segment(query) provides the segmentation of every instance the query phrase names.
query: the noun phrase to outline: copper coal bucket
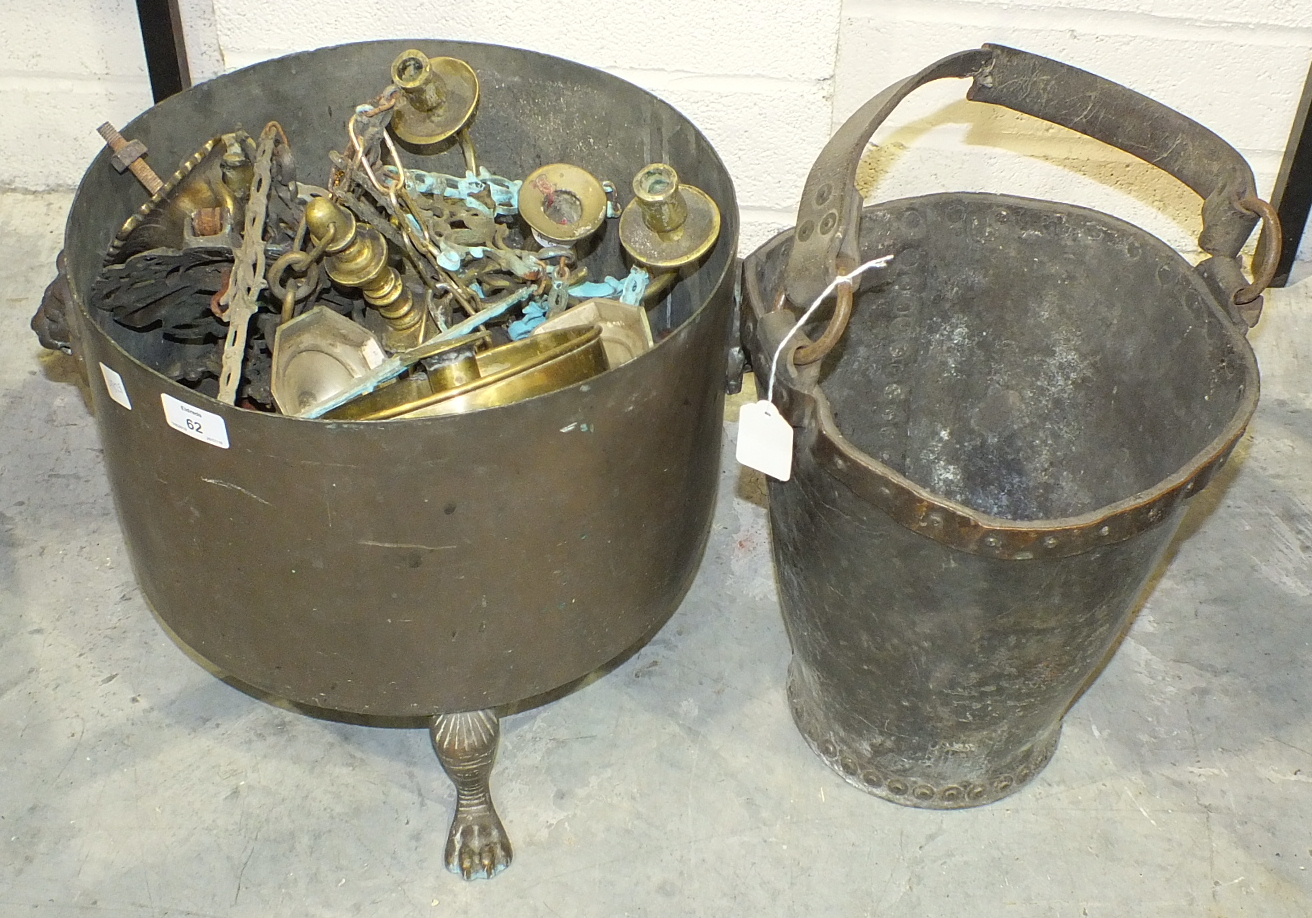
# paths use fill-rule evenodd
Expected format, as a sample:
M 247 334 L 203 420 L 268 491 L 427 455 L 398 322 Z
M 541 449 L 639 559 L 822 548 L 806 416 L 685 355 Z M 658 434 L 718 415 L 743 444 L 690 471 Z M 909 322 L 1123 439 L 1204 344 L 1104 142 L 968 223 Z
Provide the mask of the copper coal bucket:
M 796 724 L 816 753 L 851 784 L 896 803 L 937 809 L 998 801 L 1034 777 L 1054 753 L 1065 711 L 1105 661 L 1174 535 L 1188 504 L 1224 462 L 1255 411 L 1259 371 L 1244 332 L 1257 320 L 1272 258 L 1252 285 L 1241 274 L 1238 253 L 1261 217 L 1273 229 L 1270 207 L 1256 198 L 1251 169 L 1228 143 L 1186 117 L 1114 83 L 1043 57 L 992 45 L 950 56 L 873 98 L 839 129 L 809 173 L 796 227 L 765 244 L 745 262 L 743 337 L 760 380 L 780 347 L 774 403 L 795 430 L 791 480 L 770 482 L 770 515 L 782 605 L 793 652 L 787 690 Z M 1202 263 L 1195 267 L 1156 237 L 1111 216 L 1075 206 L 993 194 L 939 193 L 864 207 L 853 186 L 856 164 L 871 135 L 903 97 L 922 84 L 947 76 L 972 80 L 968 96 L 1058 123 L 1134 154 L 1180 179 L 1203 198 Z M 889 263 L 839 287 L 832 310 L 789 334 L 834 277 L 885 254 Z
M 499 736 L 499 715 L 558 694 L 651 638 L 677 608 L 696 572 L 710 529 L 719 470 L 726 358 L 733 302 L 737 213 L 731 177 L 704 135 L 677 110 L 628 82 L 586 66 L 534 52 L 491 45 L 418 39 L 353 44 L 290 55 L 219 77 L 159 103 L 123 129 L 164 170 L 219 132 L 278 119 L 309 163 L 341 144 L 346 116 L 408 47 L 468 62 L 481 78 L 482 106 L 469 131 L 483 161 L 518 177 L 557 159 L 624 181 L 656 158 L 714 199 L 725 219 L 717 243 L 648 313 L 658 341 L 653 349 L 596 377 L 510 404 L 448 416 L 375 421 L 313 420 L 234 408 L 156 372 L 164 341 L 126 330 L 90 301 L 91 287 L 115 232 L 147 196 L 130 174 L 117 174 L 106 150 L 91 164 L 71 207 L 60 274 L 33 323 L 45 344 L 72 350 L 86 369 L 114 502 L 134 570 L 148 603 L 181 643 L 239 682 L 313 710 L 429 726 L 438 757 L 460 791 L 445 856 L 449 867 L 467 877 L 492 875 L 510 863 L 511 845 L 492 806 L 488 782 Z M 596 277 L 628 271 L 616 229 L 600 230 L 593 262 Z M 165 413 L 176 402 L 224 438 L 182 434 Z M 463 162 L 458 147 L 414 156 L 416 167 L 447 173 Z

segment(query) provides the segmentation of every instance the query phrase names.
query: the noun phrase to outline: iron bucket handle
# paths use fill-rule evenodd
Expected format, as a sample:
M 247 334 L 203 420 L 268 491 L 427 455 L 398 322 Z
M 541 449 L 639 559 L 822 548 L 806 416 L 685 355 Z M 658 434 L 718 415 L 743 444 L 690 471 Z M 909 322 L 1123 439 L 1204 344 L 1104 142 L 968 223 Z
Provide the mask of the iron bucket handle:
M 992 103 L 1066 127 L 1134 155 L 1177 178 L 1203 198 L 1200 248 L 1209 256 L 1196 269 L 1242 330 L 1254 326 L 1260 317 L 1263 291 L 1273 278 L 1279 257 L 1280 227 L 1274 208 L 1258 197 L 1251 168 L 1231 144 L 1187 116 L 1126 87 L 1067 64 L 1000 45 L 987 44 L 980 48 L 952 54 L 877 94 L 847 119 L 825 146 L 812 167 L 805 185 L 784 276 L 783 291 L 787 302 L 802 309 L 815 300 L 837 275 L 852 270 L 860 261 L 859 229 L 863 200 L 855 186 L 857 166 L 870 138 L 907 94 L 930 82 L 946 78 L 971 78 L 967 99 Z M 841 339 L 850 310 L 851 285 L 842 283 L 833 319 L 819 341 L 800 346 L 792 357 L 796 366 L 820 360 Z M 1253 282 L 1243 276 L 1239 253 L 1260 219 L 1264 228 Z

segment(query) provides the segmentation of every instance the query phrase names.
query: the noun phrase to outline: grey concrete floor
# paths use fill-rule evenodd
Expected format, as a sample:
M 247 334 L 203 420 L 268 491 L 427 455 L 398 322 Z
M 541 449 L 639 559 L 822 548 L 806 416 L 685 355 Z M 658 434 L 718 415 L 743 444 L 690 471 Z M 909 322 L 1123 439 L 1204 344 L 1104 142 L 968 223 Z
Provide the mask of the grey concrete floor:
M 492 881 L 463 882 L 442 869 L 442 848 L 454 796 L 421 730 L 380 729 L 309 718 L 244 695 L 190 660 L 160 629 L 133 582 L 107 489 L 93 424 L 69 359 L 41 352 L 27 326 L 58 251 L 68 194 L 0 196 L 0 231 L 11 247 L 0 268 L 0 785 L 0 915 L 147 916 L 735 915 L 1026 916 L 1301 916 L 1312 913 L 1312 620 L 1312 383 L 1312 282 L 1273 293 L 1254 341 L 1264 368 L 1263 404 L 1235 460 L 1194 504 L 1177 548 L 1110 666 L 1070 712 L 1053 763 L 1021 793 L 977 811 L 935 812 L 901 808 L 853 790 L 812 755 L 791 723 L 782 686 L 789 653 L 776 600 L 760 482 L 740 473 L 726 450 L 715 527 L 701 571 L 681 609 L 648 646 L 607 676 L 561 700 L 507 719 L 493 788 L 516 849 L 515 865 Z

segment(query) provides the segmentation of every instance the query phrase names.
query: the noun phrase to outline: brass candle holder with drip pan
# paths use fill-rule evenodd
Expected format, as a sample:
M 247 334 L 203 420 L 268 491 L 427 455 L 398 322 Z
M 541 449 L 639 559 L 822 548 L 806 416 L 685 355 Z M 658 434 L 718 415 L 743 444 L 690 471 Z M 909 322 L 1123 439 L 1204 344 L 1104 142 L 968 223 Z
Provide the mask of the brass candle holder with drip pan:
M 713 248 L 721 232 L 720 210 L 713 199 L 699 188 L 682 183 L 674 167 L 666 163 L 651 163 L 639 171 L 633 180 L 634 199 L 624 210 L 620 218 L 621 243 L 631 258 L 652 273 L 653 279 L 645 295 L 652 301 L 677 280 L 680 271 L 694 265 Z
M 558 245 L 571 246 L 588 238 L 598 230 L 606 218 L 609 198 L 602 182 L 585 169 L 566 163 L 555 163 L 538 168 L 526 178 L 519 194 L 519 212 L 542 245 Z
M 401 90 L 391 122 L 391 129 L 402 141 L 417 146 L 426 146 L 439 143 L 460 131 L 471 119 L 479 101 L 480 85 L 476 72 L 466 61 L 451 57 L 431 57 L 416 49 L 408 49 L 396 58 L 391 69 L 393 83 Z

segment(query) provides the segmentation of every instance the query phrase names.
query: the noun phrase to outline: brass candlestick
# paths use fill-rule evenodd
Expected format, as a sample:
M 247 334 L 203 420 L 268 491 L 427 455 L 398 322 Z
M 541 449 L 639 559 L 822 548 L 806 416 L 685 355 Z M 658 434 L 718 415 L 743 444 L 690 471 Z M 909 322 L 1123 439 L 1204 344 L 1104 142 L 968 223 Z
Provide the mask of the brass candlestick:
M 430 58 L 420 51 L 411 49 L 404 52 L 392 63 L 392 81 L 402 91 L 392 115 L 391 128 L 398 138 L 410 144 L 424 146 L 444 140 L 459 131 L 471 118 L 479 98 L 479 81 L 473 69 L 465 61 L 446 57 Z
M 326 197 L 317 197 L 306 206 L 305 217 L 308 231 L 316 245 L 329 238 L 325 253 L 325 266 L 330 278 L 341 285 L 360 288 L 367 303 L 376 308 L 389 327 L 383 339 L 385 347 L 392 351 L 406 350 L 423 342 L 429 335 L 428 313 L 416 304 L 410 292 L 405 287 L 398 272 L 387 264 L 388 250 L 386 242 L 374 228 L 360 225 L 348 210 Z
M 718 206 L 705 192 L 693 186 L 681 184 L 673 167 L 663 163 L 653 163 L 639 171 L 633 181 L 635 199 L 625 208 L 620 221 L 621 242 L 631 258 L 655 273 L 675 271 L 698 260 L 712 248 L 719 235 L 721 222 Z

